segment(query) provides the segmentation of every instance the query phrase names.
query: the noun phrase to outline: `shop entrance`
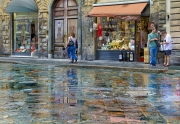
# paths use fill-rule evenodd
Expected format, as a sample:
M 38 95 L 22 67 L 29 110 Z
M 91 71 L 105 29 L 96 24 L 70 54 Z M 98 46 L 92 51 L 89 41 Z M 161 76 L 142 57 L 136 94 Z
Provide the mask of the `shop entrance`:
M 77 35 L 78 14 L 78 8 L 77 4 L 75 0 L 57 0 L 54 5 L 53 14 L 53 54 L 54 58 L 62 59 L 67 57 L 65 53 L 64 55 L 64 49 L 63 49 L 67 44 L 68 38 L 70 33 L 73 32 L 75 33 L 77 39 Z
M 144 47 L 146 46 L 147 42 L 147 36 L 148 32 L 147 29 L 149 18 L 150 12 L 150 8 L 147 2 L 135 2 L 133 3 L 119 2 L 120 4 L 115 5 L 112 1 L 112 3 L 109 2 L 108 6 L 106 5 L 94 5 L 93 9 L 89 12 L 87 16 L 90 17 L 96 17 L 97 26 L 96 31 L 97 29 L 97 35 L 95 36 L 96 44 L 96 59 L 100 60 L 131 61 L 143 61 L 144 51 Z

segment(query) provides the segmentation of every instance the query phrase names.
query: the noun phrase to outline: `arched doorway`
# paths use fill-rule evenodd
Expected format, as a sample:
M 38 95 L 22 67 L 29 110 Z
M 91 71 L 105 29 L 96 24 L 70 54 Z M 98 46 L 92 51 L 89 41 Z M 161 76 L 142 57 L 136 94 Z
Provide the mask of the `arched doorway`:
M 75 0 L 58 0 L 54 3 L 53 8 L 53 50 L 54 50 L 53 54 L 54 58 L 64 58 L 63 53 L 63 47 L 66 46 L 68 37 L 71 32 L 74 32 L 76 35 L 77 38 L 78 30 L 78 6 Z

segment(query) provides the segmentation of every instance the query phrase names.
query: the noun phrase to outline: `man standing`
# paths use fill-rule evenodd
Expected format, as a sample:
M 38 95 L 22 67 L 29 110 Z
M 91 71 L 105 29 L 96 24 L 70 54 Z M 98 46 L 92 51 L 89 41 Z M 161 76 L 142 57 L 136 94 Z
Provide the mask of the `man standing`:
M 166 31 L 162 31 L 162 35 L 164 38 L 164 42 L 161 42 L 161 43 L 164 47 L 164 51 L 165 53 L 164 58 L 164 62 L 163 66 L 168 67 L 170 63 L 170 58 L 172 47 L 172 40 L 170 35 L 169 34 L 168 35 Z
M 158 39 L 158 34 L 156 32 L 156 28 L 154 27 L 152 27 L 152 32 L 148 34 L 148 44 L 150 45 L 148 45 L 150 49 L 150 65 L 152 66 L 156 66 L 156 62 L 157 50 L 156 42 Z

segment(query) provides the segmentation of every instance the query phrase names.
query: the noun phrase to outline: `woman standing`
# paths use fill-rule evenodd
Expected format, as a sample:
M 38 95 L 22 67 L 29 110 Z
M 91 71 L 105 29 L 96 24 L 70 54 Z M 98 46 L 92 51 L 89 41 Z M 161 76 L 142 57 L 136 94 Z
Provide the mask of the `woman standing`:
M 68 46 L 69 53 L 68 57 L 72 59 L 71 60 L 70 63 L 74 63 L 74 61 L 76 58 L 75 54 L 77 41 L 75 37 L 75 33 L 71 33 L 69 39 L 68 40 L 68 44 L 67 42 Z M 70 45 L 70 42 L 73 41 L 73 45 Z
M 148 33 L 148 39 L 150 51 L 150 65 L 152 66 L 156 66 L 156 62 L 157 50 L 156 42 L 158 41 L 158 33 L 156 33 L 156 28 L 154 27 L 152 27 L 152 31 L 149 35 Z
M 161 42 L 162 45 L 163 43 L 165 55 L 164 56 L 164 62 L 163 66 L 168 67 L 170 63 L 170 58 L 172 47 L 172 40 L 170 34 L 169 34 L 165 31 L 163 31 L 162 34 L 164 38 L 164 42 Z

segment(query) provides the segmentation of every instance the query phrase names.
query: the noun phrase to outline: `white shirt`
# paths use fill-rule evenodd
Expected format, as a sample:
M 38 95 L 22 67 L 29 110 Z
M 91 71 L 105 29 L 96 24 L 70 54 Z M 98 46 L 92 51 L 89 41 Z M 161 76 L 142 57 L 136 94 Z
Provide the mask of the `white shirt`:
M 168 43 L 169 44 L 164 44 L 164 50 L 172 50 L 172 40 L 170 35 L 168 33 L 164 39 L 164 41 Z
M 69 40 L 72 39 L 73 43 L 74 41 L 74 46 L 76 46 L 76 38 L 74 38 L 71 36 L 70 35 Z

